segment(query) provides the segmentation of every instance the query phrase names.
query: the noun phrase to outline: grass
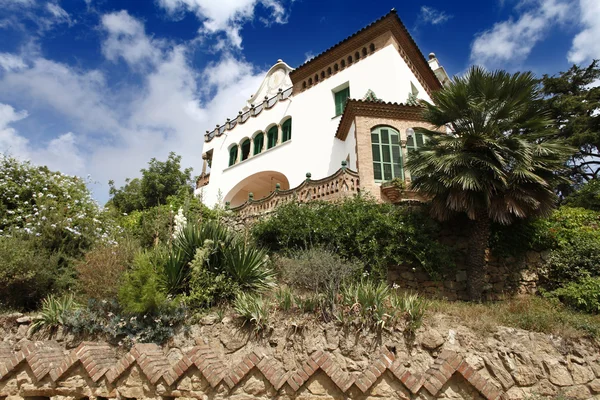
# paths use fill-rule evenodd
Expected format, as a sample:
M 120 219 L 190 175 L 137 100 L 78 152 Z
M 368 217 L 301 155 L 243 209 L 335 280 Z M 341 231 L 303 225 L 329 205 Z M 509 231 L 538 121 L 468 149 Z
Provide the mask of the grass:
M 573 311 L 554 301 L 535 296 L 523 296 L 497 302 L 477 304 L 464 302 L 451 302 L 440 300 L 432 300 L 430 306 L 430 312 L 436 312 L 460 318 L 461 323 L 477 332 L 492 333 L 499 326 L 513 327 L 531 331 L 557 335 L 567 338 L 590 337 L 600 339 L 600 315 L 591 315 Z

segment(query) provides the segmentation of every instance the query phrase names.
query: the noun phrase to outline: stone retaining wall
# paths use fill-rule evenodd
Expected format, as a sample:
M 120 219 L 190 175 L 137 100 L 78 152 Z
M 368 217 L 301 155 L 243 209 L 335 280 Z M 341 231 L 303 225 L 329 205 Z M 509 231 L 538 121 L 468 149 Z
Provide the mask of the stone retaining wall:
M 297 370 L 286 372 L 278 361 L 257 350 L 248 353 L 238 363 L 230 363 L 217 357 L 209 345 L 203 344 L 196 346 L 176 362 L 170 361 L 162 348 L 153 344 L 139 344 L 118 360 L 112 347 L 101 343 L 83 343 L 77 348 L 65 354 L 62 349 L 52 342 L 26 343 L 20 351 L 13 352 L 6 346 L 0 347 L 0 396 L 7 399 L 34 398 L 106 399 L 179 398 L 216 399 L 221 398 L 244 399 L 337 399 L 341 398 L 370 399 L 378 398 L 423 399 L 440 398 L 499 399 L 507 398 L 497 383 L 476 371 L 460 354 L 450 351 L 442 352 L 428 370 L 418 374 L 412 373 L 404 366 L 408 360 L 397 359 L 393 353 L 384 348 L 367 369 L 359 373 L 348 373 L 343 370 L 329 352 L 315 351 Z

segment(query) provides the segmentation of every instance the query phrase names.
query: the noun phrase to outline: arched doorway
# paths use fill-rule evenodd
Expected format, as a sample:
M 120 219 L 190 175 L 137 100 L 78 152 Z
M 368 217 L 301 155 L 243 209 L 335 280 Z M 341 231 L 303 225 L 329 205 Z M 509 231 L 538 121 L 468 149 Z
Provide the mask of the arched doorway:
M 248 200 L 249 193 L 253 193 L 254 199 L 258 200 L 267 196 L 276 189 L 276 185 L 280 183 L 280 189 L 285 190 L 289 189 L 289 181 L 282 173 L 274 171 L 264 171 L 252 175 L 239 182 L 233 189 L 231 189 L 224 199 L 225 202 L 229 202 L 231 207 L 239 206 Z

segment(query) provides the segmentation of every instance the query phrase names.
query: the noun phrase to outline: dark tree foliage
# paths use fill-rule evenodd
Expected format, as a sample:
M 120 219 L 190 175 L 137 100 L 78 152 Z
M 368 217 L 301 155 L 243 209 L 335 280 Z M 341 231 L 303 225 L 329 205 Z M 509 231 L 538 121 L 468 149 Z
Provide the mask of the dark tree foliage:
M 571 194 L 565 199 L 564 204 L 573 207 L 580 207 L 596 211 L 600 211 L 600 179 L 593 179 L 588 182 L 579 189 Z
M 142 177 L 129 180 L 128 178 L 125 185 L 120 188 L 116 188 L 113 181 L 109 181 L 111 198 L 109 202 L 120 212 L 129 213 L 136 210 L 143 210 L 156 206 L 166 204 L 168 196 L 180 195 L 182 190 L 191 193 L 193 189 L 191 176 L 192 168 L 181 169 L 181 156 L 171 152 L 165 162 L 159 161 L 155 158 L 151 159 L 148 164 L 148 168 L 141 170 Z
M 407 167 L 411 172 L 413 188 L 431 199 L 432 216 L 445 221 L 456 215 L 465 215 L 470 219 L 469 247 L 467 258 L 468 290 L 472 300 L 481 300 L 484 286 L 485 251 L 489 244 L 491 222 L 510 224 L 516 220 L 539 216 L 547 216 L 556 205 L 555 184 L 557 180 L 556 172 L 562 168 L 572 149 L 556 141 L 540 140 L 552 124 L 544 109 L 537 81 L 530 73 L 511 74 L 503 71 L 489 72 L 474 66 L 465 77 L 455 77 L 450 85 L 432 95 L 434 104 L 424 102 L 423 119 L 437 129 L 414 128 L 429 137 L 428 143 L 420 149 L 409 154 Z M 439 128 L 451 127 L 452 135 L 440 134 Z
M 591 87 L 600 79 L 600 69 L 599 60 L 594 60 L 589 66 L 585 67 L 574 65 L 567 71 L 554 76 L 544 75 L 541 81 L 543 94 L 547 105 L 559 131 L 558 135 L 577 148 L 577 152 L 572 155 L 570 177 L 578 184 L 594 178 L 600 178 L 600 86 Z

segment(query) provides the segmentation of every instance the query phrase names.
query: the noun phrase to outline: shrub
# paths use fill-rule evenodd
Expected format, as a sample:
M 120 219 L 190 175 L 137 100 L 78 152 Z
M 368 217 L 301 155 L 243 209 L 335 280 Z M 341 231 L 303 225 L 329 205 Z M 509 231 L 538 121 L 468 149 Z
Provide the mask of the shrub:
M 64 324 L 67 314 L 78 308 L 78 304 L 75 302 L 72 293 L 59 298 L 52 295 L 49 296 L 43 300 L 40 315 L 30 327 L 30 332 L 35 332 L 41 329 L 44 329 L 50 331 Z
M 359 259 L 371 270 L 381 277 L 385 276 L 387 266 L 395 264 L 410 264 L 421 267 L 431 275 L 438 276 L 452 267 L 452 251 L 437 241 L 437 234 L 440 228 L 438 224 L 422 212 L 400 207 L 390 204 L 380 204 L 359 195 L 336 203 L 312 202 L 305 204 L 288 203 L 278 207 L 271 217 L 255 224 L 252 232 L 258 243 L 276 251 L 324 246 L 346 259 Z
M 26 310 L 34 310 L 41 300 L 50 293 L 54 286 L 59 272 L 58 257 L 47 253 L 42 249 L 36 249 L 34 240 L 30 238 L 10 237 L 0 237 L 0 305 L 4 307 Z
M 155 252 L 147 251 L 147 252 L 138 254 L 135 258 L 133 268 L 124 275 L 122 284 L 119 289 L 119 302 L 124 310 L 129 313 L 138 313 L 142 314 L 147 313 L 156 314 L 160 310 L 166 307 L 168 303 L 167 298 L 167 294 L 164 288 L 164 278 L 155 266 L 157 265 L 157 256 Z
M 185 308 L 177 306 L 164 309 L 157 315 L 143 314 L 145 315 L 123 313 L 116 301 L 97 301 L 91 300 L 86 307 L 76 309 L 66 315 L 64 325 L 67 330 L 76 335 L 100 337 L 112 343 L 129 347 L 136 343 L 154 343 L 161 344 L 165 342 L 175 334 L 175 330 L 184 322 L 187 314 Z
M 587 277 L 578 282 L 571 282 L 561 288 L 554 290 L 551 294 L 551 296 L 559 298 L 561 302 L 574 309 L 590 313 L 600 313 L 600 277 L 591 278 Z
M 270 303 L 260 295 L 240 292 L 236 296 L 233 306 L 237 314 L 244 320 L 244 324 L 249 323 L 253 325 L 255 332 L 262 331 L 268 327 L 268 323 L 270 310 Z
M 283 278 L 286 282 L 292 286 L 309 290 L 315 292 L 332 295 L 338 292 L 343 282 L 361 273 L 364 267 L 360 261 L 347 261 L 334 252 L 326 250 L 322 248 L 310 248 L 305 250 L 298 250 L 291 252 L 289 257 L 283 257 L 278 259 L 277 263 Z
M 123 239 L 118 245 L 101 245 L 97 246 L 88 252 L 83 259 L 75 264 L 78 280 L 78 287 L 85 294 L 87 298 L 97 300 L 117 298 L 122 277 L 125 272 L 132 262 L 138 249 L 137 243 Z
M 191 308 L 198 308 L 209 307 L 224 301 L 229 300 L 235 297 L 235 293 L 239 290 L 239 286 L 230 278 L 224 274 L 217 274 L 208 270 L 205 263 L 207 249 L 209 252 L 212 244 L 208 244 L 208 247 L 204 247 L 197 250 L 196 256 L 190 265 L 191 273 L 189 284 L 189 293 L 183 297 L 183 301 Z

